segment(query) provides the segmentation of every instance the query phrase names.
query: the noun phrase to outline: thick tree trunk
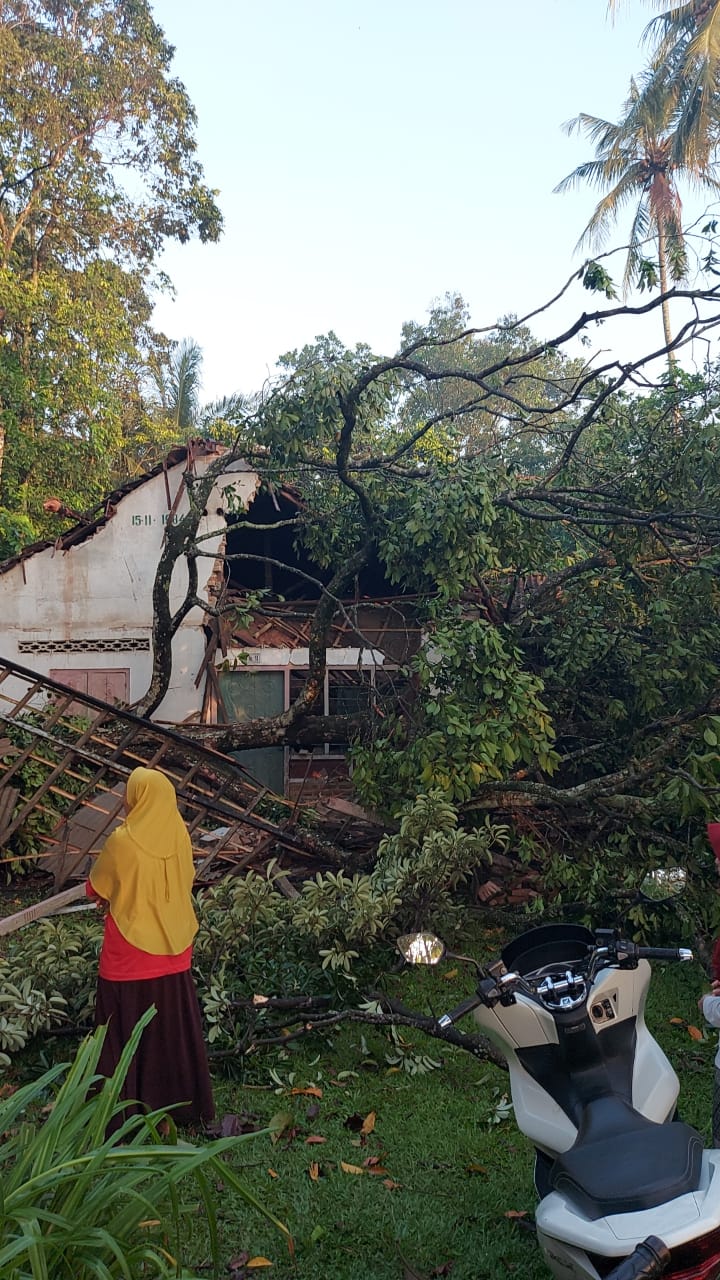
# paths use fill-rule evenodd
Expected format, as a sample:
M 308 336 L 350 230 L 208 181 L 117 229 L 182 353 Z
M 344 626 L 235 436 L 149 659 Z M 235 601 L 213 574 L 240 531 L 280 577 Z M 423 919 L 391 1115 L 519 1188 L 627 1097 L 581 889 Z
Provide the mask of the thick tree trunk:
M 328 716 L 305 715 L 289 724 L 281 723 L 280 717 L 264 717 L 233 724 L 202 725 L 184 724 L 182 730 L 184 736 L 224 753 L 245 749 L 286 745 L 301 747 L 319 746 L 330 742 L 349 741 L 366 736 L 369 730 L 370 723 L 367 717 L 334 715 Z

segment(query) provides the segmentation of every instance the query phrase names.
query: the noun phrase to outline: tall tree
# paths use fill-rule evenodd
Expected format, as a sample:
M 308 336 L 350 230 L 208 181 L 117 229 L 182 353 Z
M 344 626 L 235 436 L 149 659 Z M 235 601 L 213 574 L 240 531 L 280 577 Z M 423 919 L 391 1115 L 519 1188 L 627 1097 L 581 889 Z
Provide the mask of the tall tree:
M 651 0 L 655 8 L 663 10 L 648 25 L 644 36 L 651 44 L 651 73 L 660 90 L 673 105 L 674 119 L 672 153 L 675 161 L 689 164 L 699 171 L 710 163 L 717 148 L 720 126 L 720 105 L 718 96 L 720 63 L 720 0 L 685 0 L 668 8 L 665 0 Z M 612 14 L 618 10 L 618 0 L 609 0 L 608 8 Z
M 32 493 L 40 498 L 60 465 L 67 470 L 72 504 L 86 505 L 105 487 L 110 460 L 123 433 L 127 403 L 138 397 L 145 357 L 157 339 L 150 326 L 155 260 L 166 239 L 215 241 L 221 232 L 222 218 L 196 157 L 195 112 L 183 86 L 171 73 L 172 48 L 151 16 L 148 0 L 1 0 L 0 15 L 0 314 L 1 505 L 33 514 Z
M 554 190 L 564 192 L 586 182 L 605 191 L 577 244 L 603 248 L 612 225 L 628 204 L 635 204 L 624 274 L 625 290 L 637 283 L 642 288 L 656 282 L 654 264 L 646 257 L 649 238 L 657 241 L 660 292 L 667 295 L 671 282 L 684 280 L 687 270 L 687 255 L 682 223 L 682 206 L 678 186 L 680 179 L 718 191 L 720 185 L 706 166 L 677 157 L 674 145 L 675 104 L 660 81 L 647 73 L 639 83 L 633 78 L 621 120 L 617 123 L 583 113 L 568 123 L 567 132 L 583 131 L 595 145 L 595 158 L 578 166 Z M 672 361 L 672 336 L 667 298 L 663 298 L 662 315 L 665 340 Z

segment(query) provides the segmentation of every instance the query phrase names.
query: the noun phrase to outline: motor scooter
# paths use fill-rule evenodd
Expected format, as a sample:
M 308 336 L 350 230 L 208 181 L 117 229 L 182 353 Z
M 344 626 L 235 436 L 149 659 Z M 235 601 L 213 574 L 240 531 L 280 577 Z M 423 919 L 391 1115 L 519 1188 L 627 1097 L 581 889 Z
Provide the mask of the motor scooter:
M 507 1060 L 516 1122 L 535 1147 L 536 1223 L 538 1243 L 552 1275 L 560 1280 L 715 1280 L 720 1277 L 720 1150 L 705 1149 L 701 1135 L 675 1117 L 679 1082 L 672 1066 L 646 1026 L 644 1012 L 651 972 L 649 960 L 680 961 L 693 959 L 691 950 L 639 946 L 618 936 L 615 930 L 560 923 L 535 927 L 511 941 L 493 963 L 477 967 L 476 993 L 438 1020 L 446 1028 L 469 1013 Z M 409 963 L 436 964 L 446 955 L 457 960 L 433 934 L 420 933 L 400 938 L 397 947 Z

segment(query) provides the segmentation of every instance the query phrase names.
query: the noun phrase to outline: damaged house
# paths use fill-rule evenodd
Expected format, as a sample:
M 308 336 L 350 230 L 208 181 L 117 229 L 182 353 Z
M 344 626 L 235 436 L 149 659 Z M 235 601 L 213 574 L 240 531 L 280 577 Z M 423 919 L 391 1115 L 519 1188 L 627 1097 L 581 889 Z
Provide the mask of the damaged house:
M 406 665 L 422 639 L 416 599 L 390 587 L 379 564 L 371 559 L 336 603 L 326 635 L 326 662 L 321 692 L 297 735 L 289 734 L 283 744 L 231 751 L 234 759 L 204 741 L 201 726 L 227 726 L 282 713 L 295 701 L 308 676 L 312 623 L 330 574 L 298 549 L 293 523 L 302 507 L 302 494 L 282 484 L 266 485 L 245 461 L 234 459 L 216 474 L 197 533 L 199 604 L 186 611 L 173 637 L 168 685 L 149 722 L 141 710 L 153 673 L 153 588 L 168 529 L 188 509 L 186 475 L 200 479 L 223 456 L 221 447 L 204 440 L 173 450 L 161 465 L 115 489 L 99 510 L 49 540 L 30 546 L 0 565 L 0 850 L 23 831 L 26 820 L 39 832 L 34 845 L 58 887 L 85 873 L 87 855 L 120 818 L 125 778 L 138 762 L 162 768 L 174 783 L 196 850 L 198 882 L 274 858 L 295 878 L 328 866 L 346 866 L 354 851 L 374 847 L 386 826 L 353 804 L 346 724 L 396 713 L 409 698 Z M 170 584 L 170 610 L 184 601 L 188 580 L 187 559 L 177 559 Z M 317 838 L 294 822 L 298 804 L 313 805 L 323 833 Z M 518 871 L 498 855 L 492 876 L 516 881 Z M 494 899 L 504 891 L 483 873 L 477 894 Z M 261 802 L 264 797 L 284 798 L 271 819 Z M 57 498 L 47 506 L 67 521 L 68 513 Z M 528 868 L 522 868 L 520 894 L 526 898 Z M 23 782 L 24 765 L 32 765 L 32 780 Z M 290 878 L 282 883 L 287 894 L 295 892 Z
M 188 508 L 183 473 L 201 477 L 223 449 L 210 441 L 196 441 L 172 451 L 162 465 L 114 490 L 99 512 L 50 540 L 30 546 L 0 565 L 0 656 L 94 699 L 131 708 L 146 694 L 152 671 L 153 585 L 167 527 Z M 295 699 L 307 676 L 309 631 L 316 606 L 329 575 L 298 552 L 290 520 L 302 506 L 302 496 L 287 487 L 262 485 L 254 469 L 235 459 L 214 483 L 198 533 L 198 598 L 209 602 L 215 613 L 194 606 L 184 617 L 173 639 L 170 685 L 152 717 L 159 725 L 226 724 L 281 713 Z M 419 643 L 410 601 L 388 586 L 379 565 L 369 565 L 354 581 L 352 593 L 339 604 L 328 637 L 327 672 L 313 715 L 359 716 L 399 693 L 399 670 Z M 304 746 L 274 746 L 239 752 L 238 759 L 269 791 L 302 801 L 350 791 L 346 742 L 339 740 Z M 185 596 L 188 562 L 177 561 L 171 584 L 171 610 Z M 67 518 L 59 499 L 46 506 Z

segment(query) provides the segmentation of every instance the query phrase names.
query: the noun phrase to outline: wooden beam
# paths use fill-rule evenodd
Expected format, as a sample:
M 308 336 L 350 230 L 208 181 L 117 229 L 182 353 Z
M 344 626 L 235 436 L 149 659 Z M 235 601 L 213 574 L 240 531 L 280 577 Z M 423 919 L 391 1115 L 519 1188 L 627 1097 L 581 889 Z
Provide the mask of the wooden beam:
M 0 937 L 9 934 L 35 920 L 53 915 L 68 905 L 86 897 L 85 883 L 70 888 L 8 917 L 0 919 Z

